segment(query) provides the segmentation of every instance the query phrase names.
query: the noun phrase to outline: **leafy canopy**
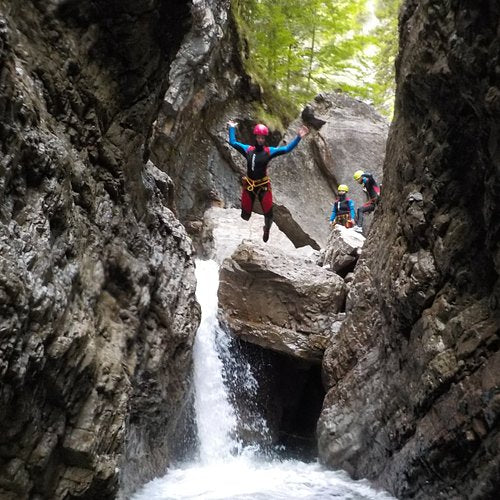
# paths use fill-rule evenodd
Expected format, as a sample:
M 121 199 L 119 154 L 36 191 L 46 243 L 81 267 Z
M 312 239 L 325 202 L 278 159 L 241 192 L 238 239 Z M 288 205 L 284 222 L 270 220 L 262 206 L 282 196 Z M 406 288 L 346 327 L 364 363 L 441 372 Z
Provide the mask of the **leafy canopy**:
M 249 44 L 248 56 L 246 60 L 247 71 L 268 88 L 274 88 L 281 97 L 286 97 L 293 105 L 298 106 L 309 100 L 318 92 L 339 89 L 358 97 L 371 100 L 383 110 L 393 87 L 393 73 L 389 66 L 392 57 L 393 63 L 397 44 L 395 35 L 397 8 L 402 0 L 233 0 L 233 8 L 238 24 Z M 376 16 L 382 20 L 374 33 L 367 33 L 366 26 L 369 16 L 368 6 L 373 1 L 377 2 Z M 366 55 L 370 46 L 374 56 Z

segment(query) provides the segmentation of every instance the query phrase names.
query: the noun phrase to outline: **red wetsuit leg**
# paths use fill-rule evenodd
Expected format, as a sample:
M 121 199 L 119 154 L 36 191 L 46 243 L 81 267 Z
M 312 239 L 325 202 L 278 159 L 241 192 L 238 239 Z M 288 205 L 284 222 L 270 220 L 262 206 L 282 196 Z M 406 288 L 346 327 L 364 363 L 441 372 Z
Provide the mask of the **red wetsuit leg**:
M 272 192 L 270 182 L 266 187 L 266 191 L 262 190 L 259 194 L 259 198 L 262 208 L 264 215 L 267 215 L 271 213 L 273 205 Z
M 250 218 L 255 197 L 254 192 L 250 192 L 243 187 L 241 195 L 241 217 L 246 220 Z

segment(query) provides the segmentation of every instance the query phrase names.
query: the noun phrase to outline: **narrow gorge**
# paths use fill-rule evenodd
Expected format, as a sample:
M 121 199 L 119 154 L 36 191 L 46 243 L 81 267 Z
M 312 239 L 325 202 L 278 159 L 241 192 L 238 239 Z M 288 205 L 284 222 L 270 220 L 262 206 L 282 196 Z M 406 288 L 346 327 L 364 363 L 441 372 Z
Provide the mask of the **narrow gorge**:
M 271 162 L 275 221 L 268 244 L 262 242 L 263 216 L 256 212 L 247 223 L 239 215 L 243 159 L 229 146 L 227 121 L 237 120 L 239 141 L 252 144 L 252 128 L 262 110 L 273 115 L 268 93 L 247 71 L 248 47 L 229 0 L 0 0 L 0 500 L 148 498 L 152 481 L 204 454 L 206 441 L 198 420 L 200 411 L 218 411 L 210 425 L 226 422 L 220 442 L 208 450 L 245 459 L 278 459 L 294 465 L 281 478 L 299 490 L 309 481 L 313 498 L 493 500 L 500 490 L 500 221 L 500 6 L 496 0 L 462 1 L 404 0 L 400 12 L 394 119 L 390 125 L 366 103 L 334 90 L 316 95 L 285 128 L 271 125 L 270 146 L 289 144 L 303 122 L 311 130 L 294 151 Z M 351 229 L 330 228 L 328 220 L 338 184 L 346 183 L 358 207 L 365 196 L 351 176 L 358 169 L 370 171 L 382 182 L 382 198 L 373 215 L 368 215 L 364 236 Z M 200 389 L 200 379 L 207 381 L 212 350 L 197 354 L 202 317 L 200 262 L 213 262 L 218 289 L 211 290 L 214 340 L 226 357 L 216 371 L 226 389 Z M 213 391 L 220 401 L 199 403 Z

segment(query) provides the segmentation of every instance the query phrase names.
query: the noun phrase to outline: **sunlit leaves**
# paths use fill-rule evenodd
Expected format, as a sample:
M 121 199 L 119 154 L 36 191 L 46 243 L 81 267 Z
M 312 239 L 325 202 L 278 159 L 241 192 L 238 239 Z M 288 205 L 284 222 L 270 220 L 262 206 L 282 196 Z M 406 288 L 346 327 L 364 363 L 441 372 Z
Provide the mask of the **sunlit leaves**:
M 397 8 L 401 0 L 232 0 L 249 45 L 247 69 L 261 80 L 265 80 L 295 104 L 301 104 L 319 92 L 340 89 L 373 102 L 385 111 L 390 108 L 393 89 L 393 64 L 396 47 Z M 369 15 L 368 6 L 376 2 L 376 14 L 379 19 L 379 24 L 374 33 L 367 33 L 365 28 Z M 367 55 L 371 46 L 373 55 Z

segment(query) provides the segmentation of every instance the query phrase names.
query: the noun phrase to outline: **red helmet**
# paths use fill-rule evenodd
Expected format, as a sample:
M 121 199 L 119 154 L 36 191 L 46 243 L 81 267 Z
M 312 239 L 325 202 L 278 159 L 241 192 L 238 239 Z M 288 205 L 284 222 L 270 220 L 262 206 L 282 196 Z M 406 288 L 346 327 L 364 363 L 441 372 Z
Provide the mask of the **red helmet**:
M 256 135 L 267 136 L 269 135 L 269 131 L 267 127 L 265 125 L 261 124 L 257 124 L 254 128 L 253 130 L 253 134 Z

